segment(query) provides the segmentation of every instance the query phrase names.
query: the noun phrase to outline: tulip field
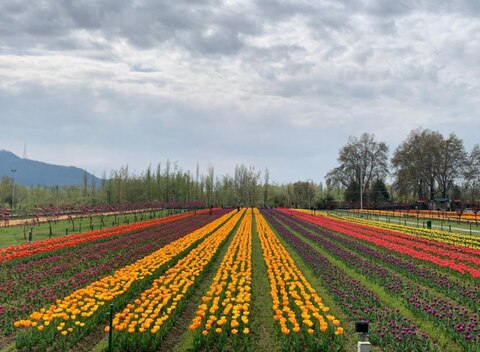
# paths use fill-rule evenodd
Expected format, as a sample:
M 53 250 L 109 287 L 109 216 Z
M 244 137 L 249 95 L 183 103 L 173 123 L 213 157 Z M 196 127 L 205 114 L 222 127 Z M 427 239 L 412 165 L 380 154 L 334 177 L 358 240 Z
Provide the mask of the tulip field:
M 248 351 L 252 350 L 287 351 L 356 351 L 357 336 L 354 330 L 355 321 L 369 321 L 369 340 L 377 351 L 453 351 L 480 352 L 480 237 L 374 222 L 363 219 L 336 218 L 325 213 L 315 214 L 299 210 L 246 208 L 191 212 L 121 226 L 0 249 L 0 351 Z

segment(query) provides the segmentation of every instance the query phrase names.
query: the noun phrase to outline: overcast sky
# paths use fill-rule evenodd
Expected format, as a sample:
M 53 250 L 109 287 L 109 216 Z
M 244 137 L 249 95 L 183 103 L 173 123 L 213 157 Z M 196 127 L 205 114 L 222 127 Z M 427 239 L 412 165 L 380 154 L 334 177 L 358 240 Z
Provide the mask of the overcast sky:
M 439 131 L 446 136 L 451 131 L 464 140 L 467 151 L 480 140 L 480 0 L 399 0 L 263 1 L 53 0 L 0 0 L 0 149 L 7 149 L 21 156 L 26 142 L 28 158 L 59 164 L 79 166 L 99 175 L 126 164 L 139 175 L 150 163 L 153 167 L 169 158 L 183 168 L 194 171 L 197 160 L 203 173 L 211 163 L 217 174 L 232 173 L 236 164 L 254 165 L 259 170 L 269 167 L 271 179 L 281 182 L 311 179 L 316 182 L 323 181 L 327 171 L 335 167 L 339 149 L 353 136 L 366 132 L 374 133 L 378 141 L 385 141 L 392 152 L 411 130 L 420 127 Z

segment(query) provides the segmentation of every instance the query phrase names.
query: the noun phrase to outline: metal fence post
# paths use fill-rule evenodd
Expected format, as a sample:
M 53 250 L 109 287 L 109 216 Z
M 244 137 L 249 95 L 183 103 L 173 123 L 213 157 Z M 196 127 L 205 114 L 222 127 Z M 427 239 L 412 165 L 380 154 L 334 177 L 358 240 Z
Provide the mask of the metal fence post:
M 109 321 L 109 327 L 108 346 L 108 352 L 112 352 L 113 344 L 113 304 L 110 304 Z

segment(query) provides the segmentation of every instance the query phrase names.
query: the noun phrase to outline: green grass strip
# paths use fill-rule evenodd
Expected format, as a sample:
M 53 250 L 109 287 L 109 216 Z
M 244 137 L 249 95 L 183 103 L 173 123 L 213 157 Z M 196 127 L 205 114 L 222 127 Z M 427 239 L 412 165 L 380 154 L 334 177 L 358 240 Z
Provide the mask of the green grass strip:
M 272 310 L 273 302 L 270 293 L 270 283 L 268 279 L 267 267 L 264 260 L 261 246 L 256 227 L 255 217 L 253 217 L 252 226 L 252 289 L 251 312 L 251 335 L 252 351 L 268 351 L 275 352 L 281 350 L 278 337 L 276 333 L 275 322 L 273 318 L 274 314 Z

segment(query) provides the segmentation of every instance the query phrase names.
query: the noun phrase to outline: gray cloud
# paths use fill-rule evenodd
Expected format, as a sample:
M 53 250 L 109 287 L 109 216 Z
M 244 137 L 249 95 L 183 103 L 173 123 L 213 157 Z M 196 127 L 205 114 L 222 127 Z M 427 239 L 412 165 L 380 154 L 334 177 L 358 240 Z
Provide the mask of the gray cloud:
M 204 54 L 235 54 L 243 45 L 241 36 L 254 34 L 261 30 L 261 26 L 252 19 L 249 14 L 235 9 L 230 9 L 218 1 L 191 1 L 187 0 L 171 2 L 146 1 L 88 0 L 77 1 L 58 0 L 47 2 L 28 2 L 12 1 L 5 7 L 0 15 L 0 41 L 6 48 L 26 50 L 33 47 L 39 47 L 50 50 L 81 50 L 90 44 L 95 49 L 95 43 L 80 41 L 73 34 L 77 31 L 85 31 L 95 37 L 102 38 L 107 41 L 126 40 L 135 47 L 145 50 L 169 42 L 173 42 L 186 48 Z
M 375 132 L 378 139 L 387 141 L 392 150 L 414 128 L 421 126 L 446 133 L 455 132 L 469 146 L 479 139 L 472 131 L 479 130 L 480 82 L 480 43 L 479 2 L 474 0 L 413 1 L 327 0 L 317 2 L 285 0 L 239 2 L 212 0 L 207 1 L 95 0 L 31 2 L 6 0 L 0 13 L 0 121 L 5 138 L 0 148 L 22 149 L 24 139 L 35 151 L 57 156 L 57 164 L 75 153 L 78 165 L 101 172 L 128 162 L 136 171 L 168 157 L 192 168 L 197 160 L 204 164 L 220 165 L 218 172 L 227 172 L 237 162 L 255 163 L 259 169 L 269 165 L 273 177 L 281 181 L 319 177 L 335 165 L 336 154 L 349 135 L 359 135 L 364 131 Z

